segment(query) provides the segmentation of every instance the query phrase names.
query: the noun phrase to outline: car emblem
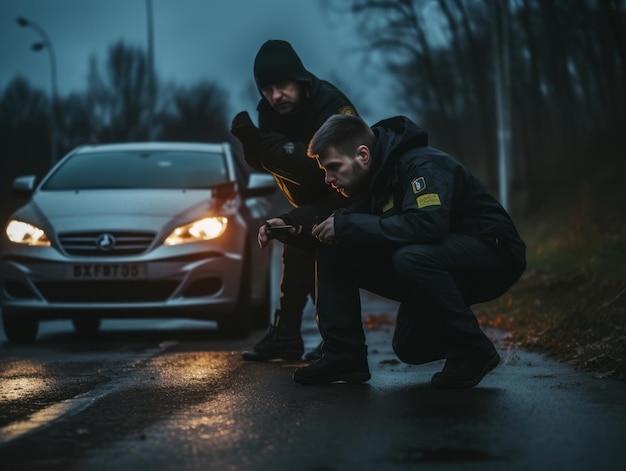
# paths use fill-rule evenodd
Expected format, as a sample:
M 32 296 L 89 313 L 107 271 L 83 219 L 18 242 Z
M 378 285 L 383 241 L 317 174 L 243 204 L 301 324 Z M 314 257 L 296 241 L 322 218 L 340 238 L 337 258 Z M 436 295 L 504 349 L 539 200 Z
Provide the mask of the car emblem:
M 96 245 L 99 250 L 104 251 L 109 251 L 113 249 L 115 245 L 115 239 L 112 234 L 104 233 L 99 236 L 96 240 Z

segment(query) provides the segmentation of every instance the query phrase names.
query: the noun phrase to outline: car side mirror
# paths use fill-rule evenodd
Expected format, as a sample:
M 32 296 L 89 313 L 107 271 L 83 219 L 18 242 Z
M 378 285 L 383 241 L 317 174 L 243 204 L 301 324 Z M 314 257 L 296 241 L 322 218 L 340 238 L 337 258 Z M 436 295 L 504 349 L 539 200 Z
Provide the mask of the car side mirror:
M 277 189 L 276 183 L 272 175 L 258 172 L 254 172 L 249 175 L 247 188 L 242 192 L 245 197 L 265 196 L 273 194 Z
M 29 197 L 33 192 L 35 187 L 36 175 L 26 175 L 15 178 L 12 185 L 12 189 L 14 193 L 18 196 L 23 197 Z

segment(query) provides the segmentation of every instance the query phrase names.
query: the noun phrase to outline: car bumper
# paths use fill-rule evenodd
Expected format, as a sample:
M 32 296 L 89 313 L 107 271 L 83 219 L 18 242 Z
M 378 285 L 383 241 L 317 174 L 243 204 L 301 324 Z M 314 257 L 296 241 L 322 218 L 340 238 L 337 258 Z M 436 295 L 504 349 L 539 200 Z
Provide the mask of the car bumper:
M 127 318 L 142 318 L 175 317 L 218 320 L 234 310 L 239 299 L 243 264 L 242 257 L 238 254 L 212 252 L 204 255 L 180 253 L 176 257 L 128 260 L 107 260 L 79 259 L 73 260 L 6 257 L 0 261 L 0 302 L 3 310 L 39 319 L 60 319 L 84 316 Z M 130 267 L 140 267 L 141 277 L 125 276 L 121 270 Z M 86 266 L 93 270 L 90 276 L 76 277 L 76 271 L 81 272 Z

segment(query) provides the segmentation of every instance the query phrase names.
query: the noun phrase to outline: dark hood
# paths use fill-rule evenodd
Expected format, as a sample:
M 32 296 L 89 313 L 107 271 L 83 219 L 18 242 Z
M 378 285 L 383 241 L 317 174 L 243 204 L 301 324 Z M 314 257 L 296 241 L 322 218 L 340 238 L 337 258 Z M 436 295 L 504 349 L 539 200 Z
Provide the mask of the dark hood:
M 397 116 L 379 122 L 371 127 L 376 137 L 376 145 L 372 158 L 371 179 L 369 183 L 370 190 L 368 197 L 371 210 L 378 209 L 388 200 L 388 189 L 398 188 L 398 177 L 395 163 L 407 150 L 428 146 L 428 136 L 426 132 L 407 118 L 403 116 Z
M 257 54 L 254 63 L 254 76 L 259 92 L 265 86 L 286 81 L 293 81 L 304 82 L 308 89 L 311 81 L 311 74 L 304 66 L 301 60 L 291 45 L 287 41 L 281 40 L 268 40 L 262 45 Z
M 407 150 L 412 148 L 428 146 L 428 134 L 424 130 L 407 118 L 403 116 L 398 116 L 380 121 L 372 126 L 377 142 L 373 157 L 373 169 L 374 179 L 382 172 L 391 165 Z

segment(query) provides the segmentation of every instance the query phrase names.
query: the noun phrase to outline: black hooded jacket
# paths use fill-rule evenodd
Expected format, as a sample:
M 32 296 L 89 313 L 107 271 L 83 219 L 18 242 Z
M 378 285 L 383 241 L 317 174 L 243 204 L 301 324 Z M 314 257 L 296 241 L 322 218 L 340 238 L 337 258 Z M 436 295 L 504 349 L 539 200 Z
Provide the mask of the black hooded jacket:
M 380 122 L 372 126 L 377 142 L 372 157 L 372 177 L 368 194 L 362 196 L 349 208 L 336 210 L 334 219 L 335 243 L 384 244 L 402 245 L 406 244 L 437 243 L 443 240 L 448 233 L 461 233 L 470 235 L 491 244 L 501 244 L 521 259 L 525 259 L 525 246 L 508 213 L 493 196 L 489 194 L 480 181 L 460 162 L 449 155 L 428 145 L 427 133 L 405 117 L 395 117 Z
M 336 207 L 337 203 L 346 203 L 324 182 L 324 173 L 318 166 L 316 161 L 307 156 L 307 149 L 310 139 L 327 118 L 334 114 L 356 114 L 354 106 L 342 92 L 327 81 L 321 80 L 304 68 L 301 61 L 289 43 L 279 40 L 270 40 L 263 45 L 257 55 L 254 66 L 255 78 L 259 91 L 263 86 L 281 81 L 297 81 L 303 84 L 303 92 L 302 101 L 293 112 L 283 115 L 274 110 L 263 97 L 257 105 L 259 128 L 262 137 L 259 142 L 243 143 L 244 157 L 249 166 L 257 170 L 271 173 L 282 191 L 292 206 L 297 207 L 327 201 L 329 206 Z

